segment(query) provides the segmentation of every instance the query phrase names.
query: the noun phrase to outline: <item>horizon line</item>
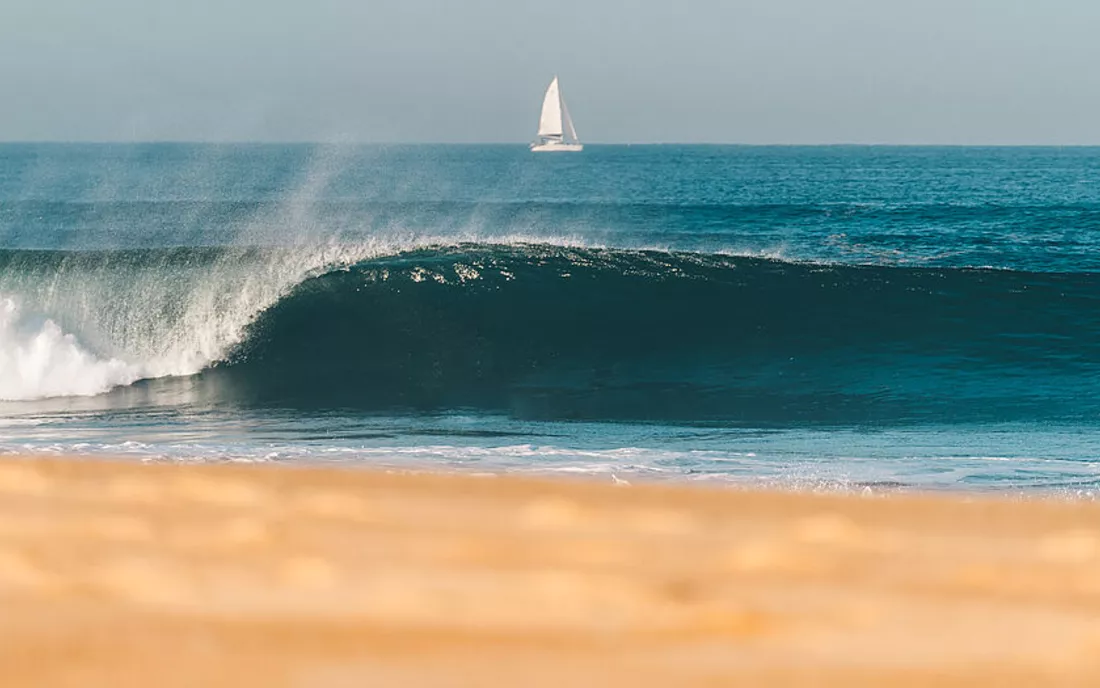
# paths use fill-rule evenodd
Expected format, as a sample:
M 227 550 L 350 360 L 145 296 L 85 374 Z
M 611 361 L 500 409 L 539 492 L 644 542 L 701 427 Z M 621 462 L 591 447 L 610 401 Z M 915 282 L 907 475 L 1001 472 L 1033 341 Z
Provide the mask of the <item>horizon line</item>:
M 376 141 L 271 140 L 145 139 L 128 140 L 114 139 L 0 139 L 0 145 L 207 145 L 211 146 L 228 145 L 340 146 L 385 147 L 390 146 L 517 147 L 528 147 L 528 142 Z M 766 143 L 661 141 L 641 142 L 595 142 L 583 142 L 586 147 L 704 146 L 713 147 L 770 148 L 992 148 L 1100 148 L 1100 142 L 1092 143 L 935 143 L 846 142 L 791 143 L 773 142 Z

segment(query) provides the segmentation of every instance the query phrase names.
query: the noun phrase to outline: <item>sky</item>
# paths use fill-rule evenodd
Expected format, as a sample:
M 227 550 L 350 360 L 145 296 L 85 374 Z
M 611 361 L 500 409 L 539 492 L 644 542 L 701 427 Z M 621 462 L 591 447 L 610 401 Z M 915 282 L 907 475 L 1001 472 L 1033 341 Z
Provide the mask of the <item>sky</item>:
M 482 0 L 3 0 L 0 4 L 0 140 L 157 141 L 526 142 L 534 137 L 543 90 L 556 73 L 583 142 L 688 143 L 1100 144 L 1100 1 L 1087 0 Z

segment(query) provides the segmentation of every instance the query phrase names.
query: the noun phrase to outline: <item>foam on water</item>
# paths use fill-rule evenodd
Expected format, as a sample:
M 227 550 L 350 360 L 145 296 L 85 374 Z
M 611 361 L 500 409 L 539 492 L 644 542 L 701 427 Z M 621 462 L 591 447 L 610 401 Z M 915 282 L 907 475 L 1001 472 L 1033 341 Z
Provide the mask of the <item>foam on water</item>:
M 239 443 L 221 444 L 185 442 L 95 441 L 64 443 L 51 441 L 12 444 L 0 433 L 0 454 L 67 455 L 124 457 L 147 462 L 215 462 L 335 464 L 404 472 L 451 470 L 488 475 L 515 473 L 576 476 L 598 480 L 640 482 L 682 481 L 727 486 L 819 492 L 877 493 L 916 490 L 932 491 L 957 489 L 1038 492 L 1062 498 L 1094 500 L 1100 492 L 1100 476 L 1095 465 L 1075 460 L 1028 457 L 1010 458 L 1016 468 L 1011 477 L 986 458 L 962 456 L 913 456 L 883 461 L 882 457 L 847 455 L 812 455 L 625 447 L 599 450 L 565 446 L 524 444 L 486 447 L 456 445 L 382 446 L 322 446 L 312 443 Z
M 130 384 L 141 376 L 141 369 L 115 358 L 102 359 L 87 351 L 73 335 L 65 332 L 51 319 L 25 317 L 15 300 L 9 297 L 0 297 L 0 401 L 25 400 L 56 396 L 88 396 L 102 393 L 116 386 Z

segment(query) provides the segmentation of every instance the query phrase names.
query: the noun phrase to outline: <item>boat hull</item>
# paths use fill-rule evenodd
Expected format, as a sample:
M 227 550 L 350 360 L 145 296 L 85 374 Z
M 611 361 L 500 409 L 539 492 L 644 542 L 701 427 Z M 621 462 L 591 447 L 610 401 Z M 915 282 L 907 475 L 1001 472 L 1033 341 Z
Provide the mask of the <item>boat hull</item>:
M 584 146 L 578 143 L 574 144 L 568 143 L 539 143 L 530 145 L 531 152 L 579 152 L 583 150 Z

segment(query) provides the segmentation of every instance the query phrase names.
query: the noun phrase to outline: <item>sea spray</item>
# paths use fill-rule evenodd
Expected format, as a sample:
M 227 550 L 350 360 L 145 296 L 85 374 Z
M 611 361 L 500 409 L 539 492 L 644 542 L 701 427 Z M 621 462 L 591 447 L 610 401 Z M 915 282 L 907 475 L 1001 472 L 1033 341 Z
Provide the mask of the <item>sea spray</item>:
M 17 295 L 20 309 L 47 319 L 51 327 L 76 336 L 90 356 L 127 361 L 143 378 L 193 374 L 223 356 L 240 338 L 246 325 L 290 288 L 309 275 L 358 258 L 356 250 L 319 246 L 310 251 L 231 249 L 104 252 L 73 254 L 65 252 L 0 252 L 0 293 Z M 15 328 L 16 304 L 8 299 L 9 319 Z M 58 393 L 53 387 L 41 394 Z M 22 341 L 12 333 L 10 341 Z
M 193 375 L 222 360 L 245 341 L 248 326 L 305 280 L 364 261 L 429 247 L 474 243 L 591 246 L 600 242 L 577 232 L 585 223 L 562 227 L 538 210 L 524 211 L 502 224 L 478 202 L 456 213 L 443 206 L 420 220 L 389 208 L 376 211 L 358 204 L 362 195 L 377 194 L 381 188 L 436 194 L 448 184 L 386 169 L 381 149 L 369 154 L 354 146 L 291 147 L 268 166 L 250 166 L 246 175 L 227 175 L 233 160 L 267 152 L 254 148 L 161 146 L 106 148 L 100 166 L 84 177 L 70 177 L 62 160 L 38 159 L 12 196 L 27 213 L 5 223 L 7 209 L 0 203 L 0 230 L 9 244 L 37 243 L 41 234 L 22 234 L 30 216 L 53 217 L 64 239 L 47 250 L 0 250 L 0 292 L 15 297 L 23 311 L 45 318 L 75 339 L 94 360 L 121 361 L 139 378 Z M 145 168 L 154 150 L 167 164 L 164 175 L 133 175 L 131 171 Z
M 363 240 L 354 245 L 340 243 L 334 235 L 339 228 L 312 221 L 312 204 L 343 165 L 339 149 L 325 146 L 312 153 L 296 186 L 281 193 L 278 203 L 261 205 L 246 218 L 227 223 L 219 216 L 203 218 L 201 209 L 208 206 L 176 200 L 172 187 L 127 188 L 111 173 L 115 166 L 106 166 L 93 178 L 83 180 L 80 195 L 96 205 L 78 199 L 66 212 L 84 213 L 88 207 L 103 208 L 108 222 L 113 212 L 146 202 L 126 199 L 128 194 L 153 194 L 159 203 L 179 208 L 187 239 L 198 248 L 169 249 L 0 251 L 0 294 L 6 294 L 0 372 L 0 397 L 11 399 L 93 394 L 142 378 L 191 375 L 223 357 L 240 340 L 245 328 L 256 316 L 308 276 L 357 261 L 378 251 L 375 241 Z M 56 183 L 55 174 L 34 174 L 20 191 L 20 198 L 36 198 L 39 186 Z M 179 160 L 180 173 L 209 174 L 211 163 L 202 156 Z M 141 164 L 136 151 L 128 151 L 122 163 Z M 38 319 L 37 330 L 28 324 L 29 314 Z M 215 196 L 219 189 L 210 187 L 203 195 Z M 110 245 L 110 236 L 98 243 Z

